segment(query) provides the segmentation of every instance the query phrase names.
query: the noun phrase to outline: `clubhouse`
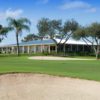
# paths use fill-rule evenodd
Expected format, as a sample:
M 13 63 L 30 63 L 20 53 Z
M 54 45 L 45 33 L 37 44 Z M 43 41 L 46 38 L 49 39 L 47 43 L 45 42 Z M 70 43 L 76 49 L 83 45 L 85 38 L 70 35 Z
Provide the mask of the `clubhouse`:
M 55 52 L 56 54 L 57 50 L 57 47 L 54 41 L 50 39 L 46 39 L 42 40 L 35 40 L 28 42 L 23 42 L 19 43 L 20 49 L 20 53 L 24 54 L 25 53 L 31 54 L 32 53 L 41 53 L 46 52 L 50 53 Z M 89 44 L 88 47 L 86 43 L 82 41 L 78 41 L 71 39 L 69 39 L 66 43 L 66 52 L 91 52 L 91 44 Z M 0 48 L 0 53 L 6 54 L 7 53 L 12 54 L 16 54 L 17 52 L 17 45 L 15 44 L 11 44 L 9 45 L 1 45 Z M 62 45 L 64 41 L 64 40 L 60 43 L 60 47 L 59 49 L 62 53 L 63 49 L 63 45 Z M 57 40 L 58 44 L 60 40 L 58 38 Z

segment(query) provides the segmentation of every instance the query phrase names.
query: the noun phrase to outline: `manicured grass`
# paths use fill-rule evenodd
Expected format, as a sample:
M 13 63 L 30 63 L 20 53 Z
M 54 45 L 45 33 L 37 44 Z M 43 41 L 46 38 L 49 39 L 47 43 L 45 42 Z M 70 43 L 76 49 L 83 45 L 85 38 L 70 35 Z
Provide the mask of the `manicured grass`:
M 30 60 L 26 57 L 0 57 L 0 71 L 1 75 L 2 73 L 19 72 L 26 72 L 39 73 L 48 74 L 61 76 L 65 76 L 79 78 L 93 80 L 100 81 L 100 61 L 92 60 L 94 61 L 44 61 Z

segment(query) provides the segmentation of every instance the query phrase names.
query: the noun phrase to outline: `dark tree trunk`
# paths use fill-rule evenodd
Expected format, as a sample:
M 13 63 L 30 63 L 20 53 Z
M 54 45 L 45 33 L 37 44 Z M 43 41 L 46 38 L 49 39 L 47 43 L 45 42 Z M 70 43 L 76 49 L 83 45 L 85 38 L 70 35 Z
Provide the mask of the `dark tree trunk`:
M 16 33 L 16 37 L 17 47 L 17 55 L 20 56 L 19 44 L 18 33 Z
M 98 61 L 99 57 L 99 52 L 96 52 L 96 58 Z
M 93 46 L 94 51 L 95 51 L 96 58 L 98 61 L 99 58 L 100 48 L 99 44 L 98 46 L 94 47 L 96 46 Z

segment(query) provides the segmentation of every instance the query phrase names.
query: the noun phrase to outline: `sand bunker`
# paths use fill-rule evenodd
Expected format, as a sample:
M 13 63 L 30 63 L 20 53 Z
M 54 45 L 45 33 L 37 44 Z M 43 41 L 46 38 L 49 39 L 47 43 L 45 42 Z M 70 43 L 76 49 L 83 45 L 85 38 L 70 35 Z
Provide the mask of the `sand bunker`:
M 33 57 L 29 57 L 29 59 L 40 60 L 96 60 L 94 59 L 85 59 L 77 58 L 73 58 L 61 57 L 48 56 L 35 56 Z
M 0 100 L 100 100 L 100 83 L 98 82 L 85 80 L 69 78 L 57 77 L 47 75 L 35 74 L 10 74 L 6 75 L 1 75 L 0 78 Z

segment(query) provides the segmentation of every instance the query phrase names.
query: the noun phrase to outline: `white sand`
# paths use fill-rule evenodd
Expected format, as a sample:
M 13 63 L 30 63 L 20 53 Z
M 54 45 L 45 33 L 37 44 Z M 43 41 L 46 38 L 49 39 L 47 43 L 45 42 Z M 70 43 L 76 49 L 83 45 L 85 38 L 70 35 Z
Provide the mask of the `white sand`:
M 51 76 L 47 75 L 37 74 L 9 74 L 5 75 L 1 75 L 0 78 L 0 100 L 100 100 L 100 82 L 91 81 L 78 79 L 58 77 Z
M 29 59 L 38 60 L 96 60 L 94 59 L 87 59 L 75 58 L 62 57 L 58 57 L 50 56 L 35 56 L 33 57 L 29 57 Z

